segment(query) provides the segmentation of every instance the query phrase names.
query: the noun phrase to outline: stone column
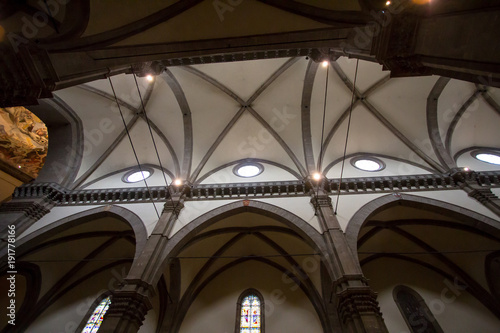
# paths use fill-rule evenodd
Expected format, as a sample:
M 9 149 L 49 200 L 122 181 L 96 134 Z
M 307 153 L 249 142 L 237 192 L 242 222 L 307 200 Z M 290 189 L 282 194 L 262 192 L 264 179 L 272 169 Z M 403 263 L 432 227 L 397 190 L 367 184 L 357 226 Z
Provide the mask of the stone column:
M 154 278 L 158 270 L 162 267 L 161 259 L 161 254 L 168 241 L 168 237 L 181 210 L 184 206 L 183 201 L 180 197 L 174 197 L 174 199 L 165 203 L 161 216 L 139 257 L 134 262 L 127 277 L 125 279 L 125 285 L 113 293 L 111 304 L 100 329 L 98 333 L 136 333 L 139 329 L 143 322 L 146 314 L 152 307 L 150 300 L 155 294 L 155 287 L 157 282 Z
M 332 301 L 337 310 L 344 332 L 355 333 L 386 333 L 388 332 L 382 317 L 376 298 L 376 294 L 368 285 L 367 280 L 363 277 L 361 269 L 351 252 L 344 234 L 334 213 L 330 197 L 320 190 L 311 200 L 316 212 L 322 231 L 324 237 L 329 249 L 329 264 L 333 273 L 332 296 Z M 324 304 L 328 307 L 330 304 Z

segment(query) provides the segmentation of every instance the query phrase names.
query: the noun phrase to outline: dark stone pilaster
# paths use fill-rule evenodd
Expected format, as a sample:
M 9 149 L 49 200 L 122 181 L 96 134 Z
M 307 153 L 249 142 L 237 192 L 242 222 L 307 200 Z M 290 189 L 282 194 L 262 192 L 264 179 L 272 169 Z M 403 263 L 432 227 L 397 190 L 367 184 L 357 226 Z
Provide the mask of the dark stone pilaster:
M 112 333 L 134 333 L 138 331 L 144 320 L 146 314 L 152 307 L 150 300 L 155 295 L 155 285 L 159 282 L 155 280 L 155 276 L 162 276 L 157 272 L 162 268 L 161 254 L 168 241 L 168 237 L 175 221 L 183 207 L 183 200 L 178 197 L 166 202 L 160 218 L 139 257 L 135 260 L 125 281 L 125 285 L 113 294 L 112 302 L 101 327 L 99 332 Z
M 377 294 L 369 287 L 365 278 L 360 276 L 355 276 L 351 277 L 345 277 L 339 280 L 334 283 L 334 289 L 338 290 L 336 294 L 336 304 L 338 315 L 343 327 L 348 332 L 359 332 L 386 333 L 388 332 L 383 319 L 377 300 Z
M 148 285 L 139 281 L 127 281 L 128 284 L 121 289 L 113 294 L 111 306 L 110 307 L 106 314 L 105 320 L 99 331 L 105 333 L 114 333 L 118 332 L 123 333 L 136 333 L 142 324 L 148 311 L 152 308 L 149 298 L 152 291 Z
M 361 269 L 355 258 L 352 254 L 344 234 L 334 213 L 330 197 L 321 191 L 311 199 L 319 220 L 321 228 L 329 249 L 329 265 L 331 265 L 333 273 L 333 282 L 331 290 L 332 296 L 332 300 L 324 299 L 329 304 L 325 304 L 326 308 L 333 306 L 336 307 L 339 319 L 345 332 L 356 333 L 384 333 L 388 332 L 382 317 L 376 298 L 376 294 L 368 285 L 367 280 L 363 277 Z

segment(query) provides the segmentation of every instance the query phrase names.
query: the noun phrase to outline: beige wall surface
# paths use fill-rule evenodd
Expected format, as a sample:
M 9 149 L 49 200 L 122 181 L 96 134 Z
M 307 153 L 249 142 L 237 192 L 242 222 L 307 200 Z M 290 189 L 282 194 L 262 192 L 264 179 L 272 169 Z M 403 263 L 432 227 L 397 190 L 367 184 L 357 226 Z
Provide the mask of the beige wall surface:
M 236 266 L 220 275 L 205 287 L 191 306 L 180 329 L 180 333 L 191 333 L 200 332 L 215 333 L 234 332 L 236 317 L 236 306 L 238 298 L 242 292 L 248 288 L 255 288 L 263 295 L 265 304 L 265 332 L 280 332 L 297 333 L 306 331 L 312 333 L 323 332 L 319 319 L 311 303 L 297 285 L 283 278 L 283 274 L 277 270 L 259 262 L 249 261 Z

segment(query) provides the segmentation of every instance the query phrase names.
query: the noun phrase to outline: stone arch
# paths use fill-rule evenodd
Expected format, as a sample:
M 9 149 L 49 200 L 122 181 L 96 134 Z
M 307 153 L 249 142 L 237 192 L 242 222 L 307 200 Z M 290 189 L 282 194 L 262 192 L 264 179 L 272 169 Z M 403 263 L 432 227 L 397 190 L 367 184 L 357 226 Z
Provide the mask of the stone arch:
M 399 194 L 391 194 L 380 197 L 369 202 L 359 209 L 350 220 L 347 226 L 345 233 L 349 246 L 358 263 L 359 261 L 357 250 L 357 242 L 359 233 L 362 227 L 370 217 L 383 210 L 400 205 L 408 207 L 424 209 L 437 213 L 445 214 L 458 220 L 460 224 L 470 226 L 480 230 L 500 237 L 500 223 L 493 219 L 456 205 L 434 199 L 406 194 L 397 193 Z
M 58 220 L 27 235 L 17 241 L 20 251 L 24 250 L 26 245 L 35 245 L 63 231 L 80 224 L 88 222 L 92 220 L 107 217 L 113 217 L 129 225 L 132 229 L 134 233 L 136 242 L 135 247 L 135 257 L 138 257 L 146 243 L 147 237 L 147 231 L 141 219 L 133 212 L 125 208 L 113 205 L 109 205 L 91 209 L 71 215 L 67 217 Z
M 264 202 L 249 200 L 230 203 L 212 210 L 190 222 L 169 239 L 169 241 L 161 255 L 161 265 L 155 273 L 151 282 L 156 283 L 159 279 L 167 264 L 168 260 L 176 256 L 185 245 L 201 230 L 227 217 L 244 212 L 251 212 L 269 217 L 281 222 L 295 231 L 303 238 L 305 242 L 320 253 L 322 261 L 326 263 L 326 267 L 331 267 L 325 262 L 325 258 L 328 254 L 326 245 L 320 233 L 304 220 L 292 213 L 284 209 Z M 328 272 L 333 276 L 331 271 Z
M 15 318 L 24 318 L 35 306 L 40 294 L 42 282 L 40 267 L 35 264 L 22 261 L 16 263 L 16 270 L 17 282 L 15 279 L 14 281 L 16 288 L 16 309 Z M 25 280 L 25 292 L 23 298 L 19 300 L 20 283 L 19 276 L 22 276 Z M 11 274 L 7 273 L 9 269 L 5 265 L 0 271 L 0 278 L 5 279 L 10 278 Z M 0 330 L 0 333 L 9 333 L 11 325 L 7 324 Z M 12 319 L 7 315 L 8 320 Z M 7 289 L 5 294 L 7 297 Z
M 59 98 L 55 97 L 51 99 L 41 99 L 39 105 L 30 106 L 29 109 L 31 111 L 44 122 L 47 127 L 49 135 L 49 144 L 47 156 L 44 164 L 37 178 L 36 182 L 52 182 L 57 183 L 65 187 L 69 187 L 73 182 L 77 175 L 83 156 L 84 138 L 82 121 L 71 108 Z

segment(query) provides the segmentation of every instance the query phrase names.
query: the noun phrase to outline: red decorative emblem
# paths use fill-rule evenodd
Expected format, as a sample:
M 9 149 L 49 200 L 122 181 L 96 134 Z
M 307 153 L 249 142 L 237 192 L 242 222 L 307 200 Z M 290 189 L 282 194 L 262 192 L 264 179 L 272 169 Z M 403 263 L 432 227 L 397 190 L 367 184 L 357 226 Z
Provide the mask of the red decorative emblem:
M 243 200 L 243 205 L 245 206 L 249 206 L 250 202 L 250 200 Z

